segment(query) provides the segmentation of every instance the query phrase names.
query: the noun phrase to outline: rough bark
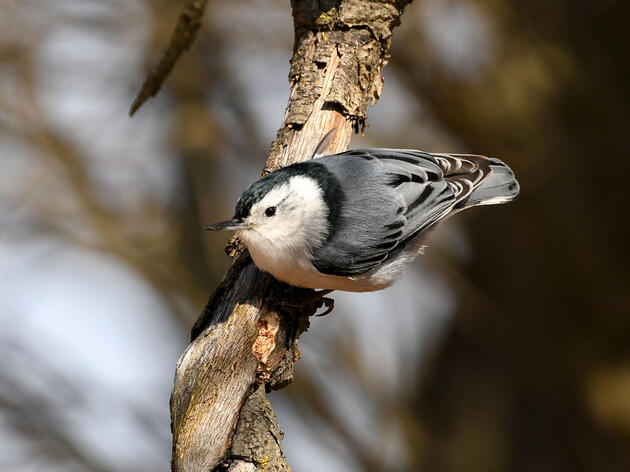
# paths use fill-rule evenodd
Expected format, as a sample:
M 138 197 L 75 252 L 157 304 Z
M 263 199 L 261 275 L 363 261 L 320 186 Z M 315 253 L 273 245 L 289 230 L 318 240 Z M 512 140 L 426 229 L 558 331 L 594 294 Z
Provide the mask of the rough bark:
M 290 471 L 280 447 L 281 432 L 265 396 L 265 391 L 281 388 L 292 381 L 294 364 L 299 358 L 298 337 L 308 326 L 308 319 L 321 303 L 310 290 L 296 289 L 280 283 L 254 266 L 248 254 L 235 245 L 228 250 L 236 260 L 213 295 L 193 329 L 191 343 L 178 362 L 171 402 L 173 442 L 172 468 L 174 472 L 189 472 L 219 470 L 245 470 Z M 264 169 L 265 173 L 301 160 L 308 159 L 322 137 L 335 126 L 337 131 L 328 149 L 330 153 L 346 150 L 353 130 L 362 129 L 365 124 L 367 104 L 377 102 L 383 85 L 381 71 L 388 56 L 392 28 L 397 25 L 407 0 L 390 2 L 346 0 L 342 1 L 292 1 L 295 33 L 295 42 L 289 77 L 291 92 L 284 120 L 272 145 Z

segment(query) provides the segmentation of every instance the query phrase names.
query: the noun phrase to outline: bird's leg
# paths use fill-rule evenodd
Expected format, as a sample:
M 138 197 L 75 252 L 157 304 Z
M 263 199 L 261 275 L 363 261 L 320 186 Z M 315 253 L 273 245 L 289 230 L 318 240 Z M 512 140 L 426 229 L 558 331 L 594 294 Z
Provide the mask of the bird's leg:
M 323 316 L 328 314 L 334 309 L 334 299 L 325 296 L 332 292 L 332 290 L 315 290 L 302 288 L 292 287 L 282 283 L 281 289 L 277 295 L 274 293 L 267 301 L 281 309 L 297 310 L 300 311 L 309 308 L 314 312 L 325 306 L 327 310 L 316 316 Z
M 315 316 L 323 316 L 329 314 L 334 308 L 334 299 L 324 296 L 332 292 L 332 290 L 322 290 L 318 291 L 309 289 L 296 289 L 294 288 L 289 299 L 285 299 L 279 302 L 280 307 L 302 310 L 310 308 L 314 312 L 325 305 L 326 309 L 323 313 Z

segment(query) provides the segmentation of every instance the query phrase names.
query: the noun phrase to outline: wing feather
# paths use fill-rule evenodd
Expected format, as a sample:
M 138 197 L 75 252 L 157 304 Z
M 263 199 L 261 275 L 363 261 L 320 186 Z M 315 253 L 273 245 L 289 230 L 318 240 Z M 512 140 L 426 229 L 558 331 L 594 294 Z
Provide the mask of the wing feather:
M 314 251 L 315 267 L 322 273 L 346 276 L 356 275 L 369 271 L 404 248 L 406 243 L 449 214 L 457 203 L 467 198 L 491 173 L 488 159 L 482 156 L 443 154 L 431 154 L 414 150 L 382 149 L 361 149 L 315 159 L 324 165 L 333 176 L 343 183 L 341 187 L 352 186 L 351 191 L 344 192 L 343 207 L 337 227 L 332 228 L 325 243 Z

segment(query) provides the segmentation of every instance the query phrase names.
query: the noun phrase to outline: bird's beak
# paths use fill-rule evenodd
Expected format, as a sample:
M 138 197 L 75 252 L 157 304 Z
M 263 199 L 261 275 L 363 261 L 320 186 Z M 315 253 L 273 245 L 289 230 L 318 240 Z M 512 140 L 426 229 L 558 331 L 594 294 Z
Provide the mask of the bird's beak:
M 204 227 L 205 230 L 225 230 L 232 231 L 244 228 L 244 221 L 237 219 L 230 220 L 218 223 Z

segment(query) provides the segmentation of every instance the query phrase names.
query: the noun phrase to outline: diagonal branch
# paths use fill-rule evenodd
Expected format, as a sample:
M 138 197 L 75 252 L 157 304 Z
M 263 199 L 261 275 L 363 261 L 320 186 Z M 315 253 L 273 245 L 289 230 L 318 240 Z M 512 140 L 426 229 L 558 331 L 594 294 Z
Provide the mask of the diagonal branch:
M 171 402 L 173 445 L 172 467 L 174 472 L 211 471 L 249 464 L 251 471 L 256 465 L 266 470 L 289 471 L 280 447 L 280 431 L 265 396 L 265 391 L 281 388 L 292 381 L 294 364 L 299 358 L 298 337 L 308 326 L 308 317 L 315 312 L 317 304 L 303 302 L 314 297 L 313 291 L 292 288 L 259 271 L 246 253 L 239 253 L 193 329 L 193 340 L 178 362 Z M 362 129 L 365 123 L 367 104 L 378 100 L 383 84 L 381 72 L 388 56 L 392 29 L 397 25 L 407 0 L 385 2 L 373 0 L 301 1 L 293 0 L 295 42 L 289 77 L 291 92 L 284 120 L 272 145 L 264 168 L 265 172 L 308 158 L 326 133 L 336 126 L 337 132 L 328 149 L 330 153 L 346 150 L 354 130 Z
M 128 113 L 132 116 L 144 103 L 148 99 L 155 96 L 161 88 L 164 82 L 180 57 L 193 44 L 202 25 L 203 14 L 208 0 L 190 0 L 185 7 L 179 18 L 169 42 L 169 44 L 160 61 L 153 71 L 149 74 L 133 102 Z

